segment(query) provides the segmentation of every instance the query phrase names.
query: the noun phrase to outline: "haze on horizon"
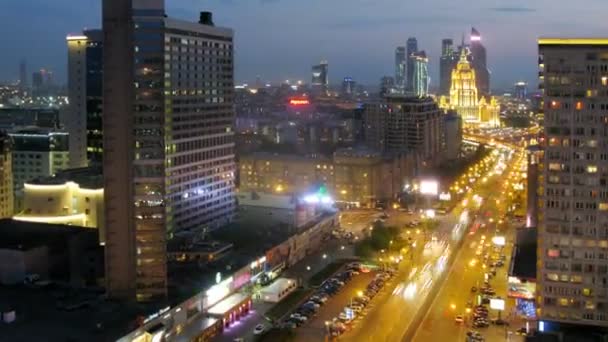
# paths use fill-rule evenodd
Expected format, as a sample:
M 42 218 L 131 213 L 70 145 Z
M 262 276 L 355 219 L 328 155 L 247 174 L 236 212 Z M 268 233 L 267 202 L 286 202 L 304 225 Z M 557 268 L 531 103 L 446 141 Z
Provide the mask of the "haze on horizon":
M 506 87 L 520 79 L 536 84 L 536 39 L 540 36 L 594 36 L 607 35 L 603 15 L 608 8 L 605 0 L 537 0 L 533 2 L 520 0 L 429 0 L 416 3 L 404 0 L 310 0 L 306 1 L 286 0 L 166 0 L 169 15 L 193 21 L 198 20 L 198 12 L 204 10 L 213 11 L 215 25 L 229 27 L 235 30 L 236 82 L 254 82 L 258 75 L 264 81 L 278 81 L 286 79 L 310 80 L 310 66 L 322 59 L 329 60 L 330 83 L 336 84 L 349 75 L 362 84 L 377 85 L 381 76 L 394 74 L 394 49 L 412 36 L 417 38 L 419 47 L 428 53 L 432 84 L 436 87 L 441 39 L 450 37 L 458 44 L 464 32 L 468 36 L 472 25 L 479 30 L 488 52 L 488 63 L 492 73 L 492 88 Z M 78 33 L 84 28 L 99 28 L 101 20 L 101 0 L 26 0 L 3 0 L 3 9 L 0 13 L 0 43 L 4 48 L 0 66 L 0 81 L 17 80 L 19 63 L 22 58 L 27 58 L 28 74 L 42 66 L 53 70 L 57 81 L 64 83 L 67 63 L 65 37 L 69 33 Z

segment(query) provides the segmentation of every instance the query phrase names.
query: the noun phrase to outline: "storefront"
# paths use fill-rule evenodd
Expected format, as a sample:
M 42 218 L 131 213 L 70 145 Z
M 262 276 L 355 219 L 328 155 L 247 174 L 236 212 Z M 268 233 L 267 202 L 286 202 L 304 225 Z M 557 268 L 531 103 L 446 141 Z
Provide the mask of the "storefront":
M 212 318 L 215 318 L 222 321 L 222 325 L 225 329 L 249 313 L 252 303 L 250 295 L 242 293 L 235 293 L 216 304 L 207 311 L 207 315 Z
M 172 341 L 179 342 L 204 342 L 209 341 L 222 332 L 222 321 L 215 318 L 205 317 L 206 318 L 197 319 L 194 321 L 181 331 L 179 333 Z

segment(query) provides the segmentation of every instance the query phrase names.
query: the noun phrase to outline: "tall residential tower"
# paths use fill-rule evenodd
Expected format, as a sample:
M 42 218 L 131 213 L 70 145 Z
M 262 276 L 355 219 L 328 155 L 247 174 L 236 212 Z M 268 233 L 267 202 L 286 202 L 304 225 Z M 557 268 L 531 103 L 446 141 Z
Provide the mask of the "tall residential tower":
M 233 32 L 229 29 L 214 27 L 210 13 L 202 12 L 198 23 L 173 19 L 165 15 L 164 0 L 103 0 L 104 49 L 103 100 L 104 183 L 106 214 L 106 271 L 107 291 L 111 297 L 146 301 L 167 295 L 166 239 L 177 231 L 190 228 L 203 232 L 217 227 L 231 220 L 234 212 L 234 174 L 235 170 L 233 132 Z
M 546 329 L 558 323 L 608 327 L 608 152 L 607 148 L 608 96 L 608 39 L 588 39 L 540 38 L 539 43 L 539 86 L 543 93 L 545 148 L 540 174 L 539 189 L 542 205 L 539 209 L 538 246 L 537 295 L 541 324 Z

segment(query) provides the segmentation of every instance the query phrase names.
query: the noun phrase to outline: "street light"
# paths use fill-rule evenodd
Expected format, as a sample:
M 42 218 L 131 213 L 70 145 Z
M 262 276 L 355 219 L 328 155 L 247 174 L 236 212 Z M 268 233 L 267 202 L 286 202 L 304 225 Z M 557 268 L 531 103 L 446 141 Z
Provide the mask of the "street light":
M 323 259 L 326 259 L 327 257 L 326 253 L 325 255 L 324 253 L 322 256 Z

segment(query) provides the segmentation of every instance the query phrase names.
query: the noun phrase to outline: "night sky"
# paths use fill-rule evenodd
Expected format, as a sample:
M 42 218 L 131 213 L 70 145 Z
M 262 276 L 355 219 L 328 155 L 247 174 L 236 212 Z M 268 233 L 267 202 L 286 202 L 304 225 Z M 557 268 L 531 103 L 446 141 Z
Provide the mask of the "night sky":
M 330 82 L 335 83 L 347 75 L 364 84 L 377 84 L 382 74 L 393 75 L 394 47 L 404 45 L 408 37 L 417 36 L 420 49 L 425 49 L 430 57 L 430 69 L 433 85 L 437 85 L 438 59 L 442 38 L 452 38 L 459 43 L 463 32 L 469 33 L 472 25 L 480 31 L 488 52 L 488 64 L 492 71 L 492 87 L 504 87 L 520 79 L 535 82 L 536 67 L 536 48 L 535 41 L 538 36 L 608 36 L 608 26 L 605 19 L 608 8 L 608 0 L 423 0 L 166 0 L 169 16 L 196 21 L 200 10 L 213 11 L 215 24 L 234 28 L 236 35 L 236 80 L 253 82 L 258 74 L 264 80 L 303 79 L 308 81 L 310 77 L 310 66 L 323 58 L 330 62 Z M 0 80 L 14 80 L 18 78 L 18 63 L 24 56 L 28 62 L 28 73 L 37 68 L 46 67 L 53 70 L 59 83 L 66 80 L 66 33 L 78 33 L 84 28 L 101 27 L 101 0 L 1 0 L 0 13 Z

